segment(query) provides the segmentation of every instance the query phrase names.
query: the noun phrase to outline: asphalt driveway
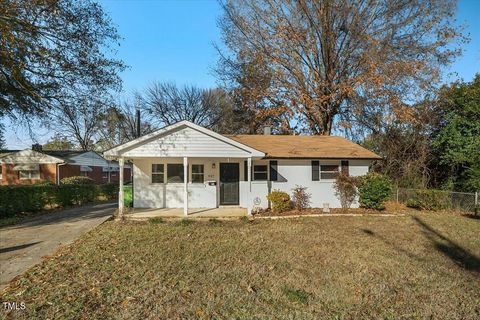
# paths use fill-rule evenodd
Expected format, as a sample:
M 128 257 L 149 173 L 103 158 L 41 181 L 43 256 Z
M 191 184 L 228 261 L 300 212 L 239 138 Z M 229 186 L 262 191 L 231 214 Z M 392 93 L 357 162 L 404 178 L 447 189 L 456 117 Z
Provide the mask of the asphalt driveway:
M 43 256 L 49 255 L 53 253 L 61 246 L 72 242 L 80 236 L 102 223 L 111 217 L 117 205 L 116 203 L 109 203 L 105 204 L 99 204 L 69 209 L 62 211 L 41 216 L 12 226 L 6 227 L 0 229 L 0 290 L 4 288 L 14 277 L 21 274 L 34 265 L 40 262 Z

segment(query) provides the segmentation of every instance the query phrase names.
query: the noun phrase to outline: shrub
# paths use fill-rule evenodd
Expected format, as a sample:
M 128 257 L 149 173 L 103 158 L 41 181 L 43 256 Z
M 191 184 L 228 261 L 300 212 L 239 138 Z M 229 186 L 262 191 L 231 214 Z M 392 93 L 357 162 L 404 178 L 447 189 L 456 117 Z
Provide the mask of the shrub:
M 449 208 L 450 205 L 449 200 L 448 193 L 443 191 L 439 190 L 419 189 L 421 190 L 414 190 L 412 194 L 408 196 L 406 203 L 405 203 L 408 207 L 425 210 L 441 210 Z
M 6 218 L 22 212 L 35 212 L 43 210 L 48 206 L 52 207 L 57 206 L 67 207 L 73 205 L 80 205 L 95 201 L 98 195 L 102 194 L 108 198 L 116 197 L 116 187 L 111 185 L 97 186 L 90 184 L 66 184 L 56 185 L 48 183 L 39 183 L 41 184 L 28 185 L 0 186 L 0 218 Z
M 291 190 L 293 191 L 292 198 L 295 209 L 300 210 L 300 211 L 305 209 L 309 207 L 310 206 L 310 202 L 311 194 L 310 194 L 306 192 L 307 188 L 308 187 L 304 187 L 297 185 Z
M 95 183 L 94 180 L 88 177 L 80 176 L 71 176 L 73 177 L 69 177 L 61 179 L 60 182 L 61 184 L 72 185 L 92 185 Z
M 34 184 L 35 185 L 54 185 L 56 184 L 48 180 L 37 180 L 39 181 L 35 181 Z
M 89 202 L 93 202 L 96 197 L 96 190 L 95 186 L 86 184 L 78 184 L 80 185 L 72 184 L 66 184 L 58 186 L 57 203 L 65 207 L 73 205 L 81 205 Z
M 336 179 L 334 186 L 335 191 L 335 195 L 339 198 L 342 208 L 346 209 L 350 208 L 354 201 L 358 193 L 357 188 L 358 181 L 358 177 L 354 177 L 343 174 L 339 174 Z
M 268 201 L 270 201 L 271 205 L 273 211 L 280 213 L 290 209 L 290 196 L 285 192 L 278 190 L 273 190 L 273 191 L 269 193 L 267 197 Z
M 35 212 L 43 210 L 46 205 L 51 205 L 55 203 L 55 197 L 57 186 L 53 185 L 20 185 L 16 186 L 0 186 L 0 217 L 7 217 L 12 216 L 17 213 L 26 212 Z
M 392 190 L 392 185 L 390 180 L 386 176 L 376 173 L 370 173 L 362 177 L 361 177 L 358 190 L 359 194 L 359 198 L 360 206 L 366 208 L 372 209 L 381 210 L 385 209 L 385 201 L 391 196 Z
M 106 184 L 98 185 L 97 188 L 97 194 L 104 197 L 108 200 L 111 200 L 119 198 L 118 197 L 119 185 L 115 183 L 108 183 Z M 126 193 L 126 189 L 124 192 Z

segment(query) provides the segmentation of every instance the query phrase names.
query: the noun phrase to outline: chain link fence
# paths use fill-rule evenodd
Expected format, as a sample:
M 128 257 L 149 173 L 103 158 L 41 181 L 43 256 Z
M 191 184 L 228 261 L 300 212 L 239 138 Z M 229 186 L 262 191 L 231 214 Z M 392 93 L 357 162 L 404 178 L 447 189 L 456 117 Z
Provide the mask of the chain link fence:
M 476 214 L 480 212 L 479 193 L 471 193 L 424 189 L 417 189 L 397 188 L 394 197 L 396 201 L 415 208 L 431 210 L 452 210 Z

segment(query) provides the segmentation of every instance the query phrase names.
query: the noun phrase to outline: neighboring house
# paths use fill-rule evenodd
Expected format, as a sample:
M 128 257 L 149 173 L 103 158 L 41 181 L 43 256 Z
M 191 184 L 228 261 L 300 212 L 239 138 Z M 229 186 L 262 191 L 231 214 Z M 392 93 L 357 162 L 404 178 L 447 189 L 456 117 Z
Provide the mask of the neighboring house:
M 20 150 L 0 151 L 0 185 L 32 184 L 41 181 L 49 181 L 58 184 L 61 179 L 73 176 L 84 176 L 92 178 L 97 184 L 113 182 L 118 182 L 119 178 L 119 167 L 117 162 L 105 160 L 102 156 L 95 152 L 91 151 L 42 151 L 40 145 L 33 145 L 32 149 Z M 130 181 L 131 173 L 131 169 L 129 165 L 124 168 L 126 181 Z
M 188 208 L 212 208 L 229 205 L 247 208 L 249 213 L 256 208 L 268 208 L 267 194 L 272 190 L 278 189 L 290 194 L 296 185 L 304 186 L 311 195 L 311 207 L 322 207 L 327 203 L 331 207 L 339 207 L 340 203 L 335 194 L 333 186 L 336 176 L 340 171 L 357 176 L 366 174 L 372 161 L 380 159 L 378 155 L 344 138 L 333 136 L 242 135 L 224 136 L 184 120 L 106 151 L 103 155 L 108 159 L 118 159 L 121 166 L 127 160 L 133 164 L 134 208 L 183 208 L 186 215 Z M 121 209 L 123 202 L 118 202 Z

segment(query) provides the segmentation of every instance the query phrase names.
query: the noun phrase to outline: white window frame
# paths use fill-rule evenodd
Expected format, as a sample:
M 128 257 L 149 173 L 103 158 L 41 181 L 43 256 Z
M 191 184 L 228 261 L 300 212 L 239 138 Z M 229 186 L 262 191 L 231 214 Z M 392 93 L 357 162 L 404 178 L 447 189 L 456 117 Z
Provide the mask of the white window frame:
M 163 184 L 165 181 L 165 164 L 157 163 L 152 163 L 151 168 L 151 183 L 154 184 Z M 153 182 L 153 179 L 154 175 L 157 175 L 162 177 L 161 182 Z M 154 167 L 157 166 L 162 169 L 160 170 L 162 171 L 154 171 Z
M 40 170 L 18 170 L 19 180 L 31 180 L 40 179 Z M 22 173 L 26 173 L 24 172 L 28 173 L 27 176 L 29 177 L 22 177 Z
M 205 181 L 205 165 L 203 164 L 192 164 L 191 167 L 191 183 L 204 183 Z M 202 173 L 194 172 L 193 167 L 195 166 L 200 166 L 202 169 Z M 194 176 L 201 176 L 201 181 L 194 181 Z

